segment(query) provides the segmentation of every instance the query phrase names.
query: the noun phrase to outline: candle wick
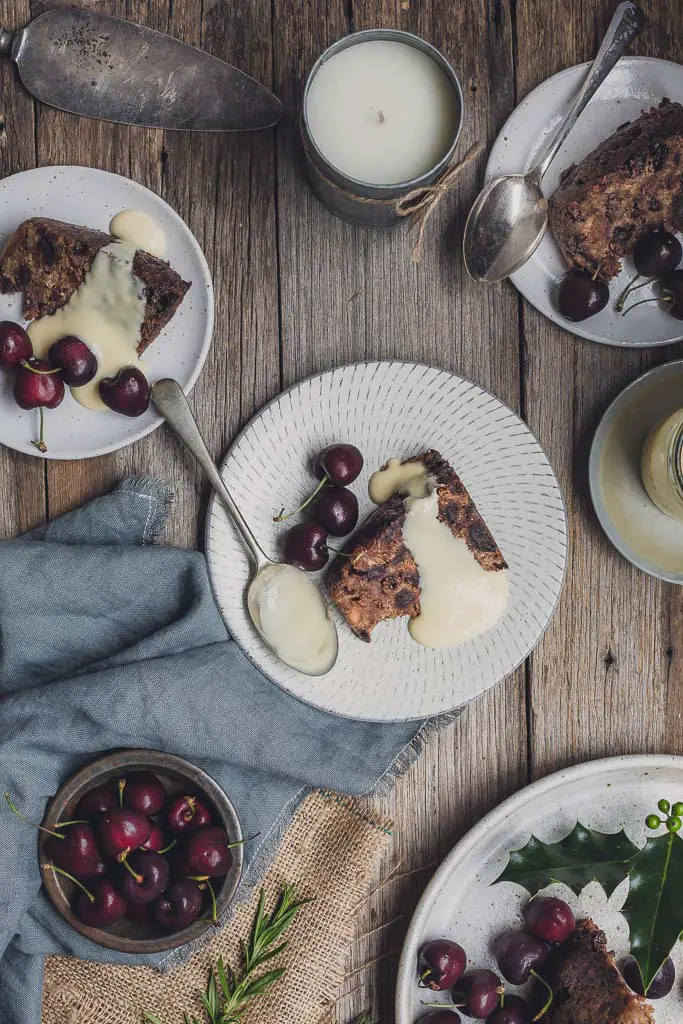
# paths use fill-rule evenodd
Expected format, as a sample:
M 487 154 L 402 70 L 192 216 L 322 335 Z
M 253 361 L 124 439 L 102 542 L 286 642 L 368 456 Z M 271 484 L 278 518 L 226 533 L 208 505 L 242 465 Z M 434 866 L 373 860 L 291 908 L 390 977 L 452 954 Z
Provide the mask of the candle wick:
M 384 123 L 385 119 L 385 117 L 383 113 L 384 112 L 380 110 L 378 113 L 378 116 L 380 123 Z

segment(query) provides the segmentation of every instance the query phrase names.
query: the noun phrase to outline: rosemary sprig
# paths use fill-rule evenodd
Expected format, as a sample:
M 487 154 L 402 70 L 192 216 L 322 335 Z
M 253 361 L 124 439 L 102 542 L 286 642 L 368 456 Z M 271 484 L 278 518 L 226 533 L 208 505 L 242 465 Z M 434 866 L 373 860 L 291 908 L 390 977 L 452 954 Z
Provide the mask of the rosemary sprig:
M 243 946 L 243 969 L 240 977 L 219 957 L 215 968 L 210 970 L 206 991 L 200 994 L 206 1020 L 211 1024 L 239 1024 L 250 1001 L 263 993 L 285 973 L 285 968 L 273 968 L 260 973 L 262 967 L 282 953 L 287 945 L 287 941 L 279 941 L 301 907 L 312 901 L 308 899 L 296 900 L 294 885 L 286 884 L 283 888 L 276 906 L 269 915 L 266 910 L 266 892 L 262 889 L 250 938 Z M 149 1024 L 164 1024 L 157 1015 L 144 1010 L 143 1019 Z M 196 1017 L 184 1013 L 184 1024 L 201 1024 Z

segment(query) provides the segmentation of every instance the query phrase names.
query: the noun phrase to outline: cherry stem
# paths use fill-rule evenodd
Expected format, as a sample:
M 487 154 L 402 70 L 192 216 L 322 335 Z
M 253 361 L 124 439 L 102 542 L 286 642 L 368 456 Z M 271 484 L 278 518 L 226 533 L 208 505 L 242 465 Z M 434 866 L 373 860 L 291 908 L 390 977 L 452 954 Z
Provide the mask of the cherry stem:
M 60 821 L 56 823 L 55 828 L 61 828 L 78 824 L 90 824 L 89 820 L 81 819 L 77 819 L 73 820 L 65 821 Z
M 641 300 L 629 306 L 622 314 L 624 316 L 640 305 L 656 302 L 661 303 L 671 303 L 675 300 L 673 295 L 668 295 L 670 296 L 657 297 Z
M 655 277 L 647 279 L 646 281 L 636 285 L 635 282 L 641 275 L 637 275 L 630 284 L 621 294 L 618 298 L 615 304 L 615 310 L 618 312 L 622 312 L 627 296 L 633 291 L 641 289 L 652 284 L 656 281 Z
M 185 798 L 188 805 L 189 810 L 182 815 L 184 821 L 190 822 L 194 816 L 196 812 L 196 798 L 191 796 Z
M 91 903 L 95 901 L 95 896 L 85 885 L 70 873 L 58 867 L 52 863 L 43 864 L 43 869 L 48 869 L 68 879 L 83 891 Z
M 216 927 L 218 926 L 217 909 L 217 905 L 215 891 L 211 882 L 210 879 L 207 879 L 207 886 L 211 900 L 211 918 L 212 924 Z
M 44 440 L 44 410 L 43 406 L 39 406 L 40 422 L 40 432 L 38 441 L 32 441 L 31 444 L 37 448 L 42 453 L 47 452 L 47 447 Z
M 460 1004 L 452 1002 L 451 1003 L 435 1002 L 428 1002 L 421 999 L 420 1004 L 426 1006 L 430 1007 L 445 1008 L 449 1008 L 462 1009 L 466 1007 L 466 1003 L 460 1003 Z
M 126 781 L 125 777 L 121 777 L 123 778 L 119 778 L 118 783 L 119 806 L 123 808 L 123 796 L 126 785 Z
M 430 987 L 422 983 L 432 974 L 432 970 L 428 967 L 420 976 L 419 974 L 418 982 L 418 986 L 423 988 Z
M 118 855 L 117 859 L 135 880 L 138 885 L 142 884 L 144 880 L 143 876 L 136 872 L 133 869 L 128 862 L 127 857 L 131 849 L 127 849 Z
M 309 497 L 295 510 L 286 514 L 283 508 L 277 517 L 273 517 L 273 521 L 278 523 L 285 521 L 306 509 L 318 494 L 325 486 L 329 481 L 329 475 L 325 474 Z
M 547 981 L 534 970 L 529 971 L 531 975 L 544 986 L 548 993 L 548 997 L 545 1004 L 536 1016 L 532 1018 L 532 1024 L 538 1021 L 546 1014 L 552 1003 L 554 998 L 554 991 Z
M 52 375 L 61 372 L 61 367 L 54 368 L 49 370 L 44 370 L 38 369 L 30 365 L 29 361 L 22 360 L 20 365 L 24 368 L 37 375 Z
M 168 852 L 172 849 L 177 845 L 177 840 L 173 839 L 167 846 L 159 850 L 158 852 L 160 855 Z
M 256 838 L 260 835 L 260 832 L 234 842 L 228 844 L 227 848 L 230 849 L 237 846 L 242 845 Z
M 56 838 L 63 840 L 67 837 L 63 834 L 44 827 L 31 821 L 16 807 L 9 792 L 4 793 L 5 800 L 9 807 L 16 816 L 29 825 Z

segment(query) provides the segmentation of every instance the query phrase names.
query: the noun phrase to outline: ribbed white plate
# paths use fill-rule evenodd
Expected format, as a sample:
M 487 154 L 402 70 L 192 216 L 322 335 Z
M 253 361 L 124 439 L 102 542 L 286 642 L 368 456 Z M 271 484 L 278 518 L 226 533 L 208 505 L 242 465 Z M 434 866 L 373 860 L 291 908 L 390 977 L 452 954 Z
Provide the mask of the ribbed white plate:
M 602 759 L 567 768 L 526 787 L 493 810 L 462 838 L 438 869 L 421 898 L 410 925 L 401 956 L 396 989 L 396 1024 L 412 1024 L 425 1010 L 420 1000 L 446 1003 L 449 993 L 432 993 L 418 987 L 416 971 L 417 953 L 424 941 L 445 936 L 461 943 L 468 954 L 469 966 L 497 970 L 491 947 L 492 941 L 504 931 L 523 926 L 522 910 L 529 897 L 525 890 L 511 882 L 490 885 L 507 863 L 509 851 L 524 845 L 532 834 L 546 842 L 557 842 L 570 832 L 577 820 L 588 827 L 614 833 L 624 827 L 631 841 L 641 847 L 649 833 L 644 824 L 647 815 L 656 811 L 659 798 L 666 798 L 673 802 L 683 799 L 683 757 L 660 755 L 636 755 Z M 590 916 L 606 933 L 609 944 L 620 962 L 629 952 L 628 925 L 620 911 L 627 894 L 627 883 L 620 884 L 608 900 L 599 883 L 590 883 L 577 898 L 564 884 L 554 884 L 546 892 L 568 901 L 579 918 Z M 683 943 L 677 943 L 672 953 L 678 976 L 673 991 L 665 998 L 654 1002 L 657 1024 L 679 1024 L 683 1017 L 683 991 L 680 980 L 683 958 Z
M 138 209 L 150 215 L 164 231 L 168 247 L 164 258 L 191 286 L 174 317 L 145 353 L 145 363 L 151 381 L 168 376 L 178 379 L 186 393 L 193 387 L 208 354 L 213 326 L 213 291 L 209 269 L 199 244 L 180 216 L 158 195 L 128 178 L 93 168 L 69 166 L 46 166 L 15 174 L 0 181 L 0 248 L 4 245 L 18 225 L 27 218 L 43 216 L 107 232 L 112 216 L 124 209 Z M 150 433 L 164 421 L 152 404 L 143 416 L 132 418 L 112 412 L 92 411 L 77 403 L 67 387 L 64 400 L 57 409 L 45 411 L 48 452 L 43 456 L 30 442 L 37 436 L 38 412 L 19 410 L 12 396 L 12 374 L 0 370 L 0 443 L 37 458 L 74 459 L 93 457 L 120 449 Z M 20 295 L 0 296 L 0 320 L 21 321 L 22 299 Z
M 637 347 L 660 345 L 680 340 L 683 335 L 681 323 L 656 304 L 647 304 L 624 317 L 613 309 L 616 298 L 636 272 L 630 259 L 623 260 L 621 274 L 610 283 L 610 302 L 599 314 L 577 323 L 566 320 L 557 309 L 556 293 L 558 284 L 567 268 L 549 230 L 537 250 L 523 267 L 510 277 L 523 296 L 542 313 L 574 335 L 611 345 Z M 621 58 L 600 87 L 564 143 L 543 180 L 543 191 L 548 197 L 556 190 L 562 170 L 580 161 L 624 122 L 636 119 L 645 110 L 660 103 L 664 97 L 683 103 L 683 66 L 670 61 L 637 56 Z M 536 154 L 550 134 L 554 132 L 585 78 L 588 63 L 563 70 L 548 78 L 524 98 L 505 123 L 491 149 L 486 170 L 486 180 L 504 173 L 523 172 L 531 166 Z M 643 288 L 633 299 L 654 296 L 654 288 Z
M 536 644 L 548 624 L 562 586 L 566 555 L 566 520 L 561 493 L 547 459 L 525 424 L 496 398 L 468 380 L 428 366 L 399 362 L 372 362 L 346 366 L 309 379 L 279 396 L 256 416 L 232 445 L 221 470 L 227 485 L 267 553 L 278 558 L 278 543 L 287 527 L 271 522 L 281 507 L 295 508 L 312 489 L 311 460 L 320 449 L 334 442 L 352 442 L 364 453 L 364 471 L 352 487 L 359 499 L 362 519 L 374 508 L 367 495 L 368 477 L 392 456 L 408 457 L 434 447 L 450 462 L 462 478 L 510 565 L 511 593 L 506 615 L 492 630 L 457 647 L 438 651 L 420 647 L 409 637 L 405 618 L 379 624 L 369 645 L 355 638 L 337 613 L 340 644 L 337 665 L 325 677 L 309 678 L 281 664 L 265 647 L 249 622 L 244 600 L 250 565 L 220 502 L 213 498 L 208 513 L 206 546 L 210 572 L 218 604 L 235 639 L 268 677 L 296 696 L 327 711 L 354 718 L 374 720 L 416 719 L 458 708 L 510 673 Z

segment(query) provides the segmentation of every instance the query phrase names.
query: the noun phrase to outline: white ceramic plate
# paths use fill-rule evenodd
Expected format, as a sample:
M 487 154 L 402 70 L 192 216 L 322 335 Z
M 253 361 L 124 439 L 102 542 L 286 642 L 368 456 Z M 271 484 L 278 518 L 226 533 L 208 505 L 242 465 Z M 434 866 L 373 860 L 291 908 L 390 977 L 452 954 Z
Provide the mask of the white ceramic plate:
M 145 361 L 151 380 L 168 376 L 178 379 L 186 393 L 195 383 L 209 350 L 213 323 L 213 291 L 208 266 L 196 239 L 176 212 L 155 193 L 124 177 L 96 169 L 69 166 L 41 167 L 0 180 L 0 247 L 23 220 L 41 215 L 106 231 L 113 215 L 124 209 L 139 209 L 149 214 L 166 233 L 167 249 L 164 259 L 192 286 L 169 324 L 145 353 Z M 56 410 L 46 410 L 47 455 L 42 456 L 30 442 L 37 434 L 38 412 L 20 410 L 13 401 L 11 374 L 1 372 L 0 377 L 0 443 L 31 456 L 74 460 L 108 453 L 140 439 L 159 426 L 162 420 L 152 406 L 141 418 L 126 417 L 116 413 L 87 410 L 74 400 L 68 388 L 63 402 Z M 22 296 L 0 296 L 0 320 L 21 320 Z
M 683 325 L 655 304 L 640 307 L 625 317 L 613 311 L 614 300 L 635 272 L 630 260 L 625 260 L 621 274 L 610 283 L 611 298 L 604 310 L 583 322 L 573 323 L 562 317 L 556 307 L 555 293 L 560 279 L 567 268 L 549 231 L 532 257 L 511 279 L 520 292 L 541 312 L 568 331 L 591 340 L 619 346 L 650 346 L 664 344 L 683 339 Z M 665 97 L 683 102 L 683 66 L 663 60 L 631 56 L 620 61 L 596 93 L 560 150 L 543 180 L 543 192 L 549 196 L 556 190 L 561 171 L 582 159 L 624 122 L 632 120 Z M 563 71 L 544 81 L 524 99 L 509 117 L 492 148 L 486 170 L 486 180 L 504 173 L 525 171 L 530 167 L 539 148 L 556 128 L 583 81 L 589 65 L 583 64 Z M 650 287 L 637 292 L 633 298 L 644 298 L 655 294 Z
M 281 395 L 256 416 L 232 446 L 220 472 L 267 553 L 275 556 L 286 527 L 271 522 L 282 506 L 295 509 L 312 489 L 311 460 L 320 449 L 337 440 L 355 443 L 365 456 L 364 472 L 352 486 L 359 499 L 362 520 L 373 508 L 366 492 L 369 476 L 392 456 L 407 457 L 435 447 L 461 476 L 510 565 L 511 594 L 506 614 L 494 629 L 458 647 L 434 651 L 418 646 L 408 635 L 405 618 L 379 624 L 369 645 L 356 638 L 337 614 L 340 645 L 337 665 L 324 677 L 310 678 L 284 666 L 263 646 L 246 613 L 244 595 L 249 573 L 248 561 L 219 501 L 212 499 L 207 522 L 207 556 L 216 598 L 233 636 L 265 674 L 292 694 L 327 711 L 358 719 L 406 720 L 449 711 L 469 701 L 512 671 L 538 642 L 552 614 L 562 585 L 566 555 L 566 522 L 561 494 L 547 459 L 524 423 L 494 396 L 464 378 L 427 366 L 398 362 L 374 362 L 347 366 L 309 379 Z
M 683 391 L 683 360 L 656 367 L 639 378 L 622 391 L 607 409 L 596 431 L 591 448 L 589 462 L 589 482 L 592 501 L 600 523 L 610 541 L 627 560 L 649 574 L 672 583 L 683 584 L 683 524 L 664 514 L 650 499 L 642 484 L 640 465 L 641 455 L 646 438 L 656 424 L 681 407 Z
M 497 970 L 490 946 L 500 933 L 523 925 L 522 909 L 529 897 L 525 890 L 513 883 L 490 884 L 507 864 L 509 851 L 524 845 L 532 834 L 546 842 L 556 842 L 569 833 L 577 820 L 588 827 L 611 832 L 625 828 L 630 840 L 641 847 L 649 833 L 643 822 L 648 814 L 654 812 L 661 797 L 674 801 L 683 799 L 683 756 L 639 755 L 592 761 L 555 773 L 521 790 L 485 817 L 459 842 L 439 868 L 423 894 L 410 925 L 403 948 L 397 980 L 396 1024 L 413 1024 L 424 1010 L 421 999 L 446 1003 L 449 993 L 432 993 L 418 988 L 416 973 L 417 954 L 421 945 L 432 938 L 449 937 L 462 944 L 468 954 L 469 966 Z M 625 880 L 608 901 L 598 883 L 591 883 L 578 898 L 564 885 L 556 884 L 543 891 L 566 900 L 580 917 L 590 916 L 607 934 L 609 945 L 620 959 L 628 953 L 628 925 L 619 911 L 626 899 L 628 884 Z M 657 1024 L 679 1024 L 683 1016 L 683 990 L 679 982 L 683 965 L 683 944 L 678 942 L 672 954 L 679 978 L 670 995 L 655 1002 Z

